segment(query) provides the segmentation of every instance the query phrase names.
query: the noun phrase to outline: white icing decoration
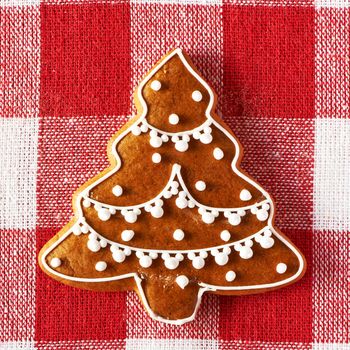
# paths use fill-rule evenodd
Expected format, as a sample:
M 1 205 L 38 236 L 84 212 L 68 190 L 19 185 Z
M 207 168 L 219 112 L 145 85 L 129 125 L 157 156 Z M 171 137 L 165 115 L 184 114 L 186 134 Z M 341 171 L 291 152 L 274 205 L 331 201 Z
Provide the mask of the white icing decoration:
M 231 270 L 232 271 L 228 271 L 225 276 L 226 281 L 230 282 L 234 281 L 236 277 L 236 273 L 235 272 Z
M 155 91 L 159 91 L 161 89 L 161 85 L 160 81 L 156 80 L 152 81 L 151 85 L 151 89 Z
M 250 247 L 246 246 L 243 246 L 240 251 L 239 254 L 242 259 L 250 259 L 253 255 L 253 251 Z
M 179 286 L 182 290 L 183 289 L 189 284 L 189 280 L 187 276 L 183 275 L 181 275 L 177 277 L 175 281 L 176 281 L 176 282 Z
M 273 233 L 274 237 L 280 241 L 294 253 L 299 262 L 299 266 L 297 270 L 293 275 L 279 281 L 260 285 L 246 285 L 230 286 L 214 285 L 202 282 L 199 283 L 198 299 L 192 315 L 183 319 L 177 320 L 171 320 L 165 319 L 154 313 L 149 304 L 143 289 L 143 279 L 136 273 L 129 273 L 107 277 L 94 278 L 69 276 L 52 269 L 47 262 L 47 256 L 72 233 L 72 229 L 68 230 L 56 241 L 43 252 L 41 256 L 42 266 L 50 273 L 56 276 L 67 280 L 85 283 L 102 283 L 130 278 L 134 278 L 140 296 L 147 311 L 153 319 L 167 323 L 172 324 L 180 325 L 193 320 L 199 307 L 202 295 L 208 291 L 226 290 L 237 291 L 242 291 L 275 288 L 290 283 L 298 278 L 302 273 L 304 269 L 304 261 L 302 256 L 296 248 L 273 228 L 273 221 L 274 205 L 269 195 L 266 191 L 247 176 L 239 171 L 237 167 L 237 163 L 240 158 L 240 147 L 238 142 L 231 134 L 231 133 L 218 123 L 210 114 L 213 109 L 215 99 L 212 91 L 207 83 L 198 75 L 187 61 L 179 48 L 172 52 L 154 68 L 140 84 L 137 93 L 142 109 L 142 113 L 136 123 L 141 123 L 140 130 L 144 133 L 151 129 L 161 132 L 160 130 L 148 124 L 146 117 L 148 112 L 148 108 L 143 96 L 142 92 L 145 85 L 163 65 L 175 55 L 177 55 L 191 74 L 201 83 L 208 93 L 210 98 L 205 114 L 207 118 L 206 122 L 197 128 L 188 131 L 176 133 L 165 133 L 170 137 L 177 135 L 181 138 L 184 134 L 192 135 L 198 130 L 203 130 L 203 125 L 210 125 L 214 127 L 231 141 L 236 151 L 231 164 L 233 172 L 240 177 L 259 190 L 266 199 L 266 204 L 270 203 L 271 206 L 270 215 L 266 224 L 269 229 Z M 111 146 L 111 152 L 116 160 L 116 166 L 97 180 L 76 196 L 76 200 L 77 216 L 78 220 L 77 224 L 81 225 L 81 230 L 84 234 L 88 232 L 88 226 L 85 224 L 83 214 L 80 204 L 82 200 L 87 197 L 91 189 L 114 174 L 120 169 L 122 162 L 118 154 L 116 145 L 128 134 L 135 128 L 135 123 L 116 137 Z M 215 209 L 201 205 L 191 197 L 188 198 L 197 206 L 200 205 L 202 209 L 208 210 Z M 232 211 L 231 208 L 216 208 L 219 212 Z M 189 259 L 197 250 L 189 252 L 183 251 Z M 141 208 L 141 205 L 130 207 L 122 207 L 125 208 Z M 250 209 L 253 214 L 253 207 L 245 207 L 244 210 Z M 125 247 L 124 252 L 131 248 Z M 211 249 L 207 248 L 202 250 L 211 251 Z M 95 202 L 90 198 L 91 202 Z
M 228 260 L 229 260 L 228 255 L 222 252 L 222 253 L 217 254 L 215 257 L 215 261 L 218 265 L 222 266 L 226 264 L 227 264 Z
M 198 256 L 197 256 L 192 260 L 192 264 L 195 269 L 202 269 L 205 265 L 205 261 L 202 257 Z
M 107 267 L 107 263 L 104 261 L 100 261 L 96 263 L 95 268 L 96 270 L 100 272 L 105 271 Z
M 152 156 L 152 162 L 157 164 L 160 163 L 162 158 L 160 154 L 158 153 L 154 153 Z
M 91 206 L 91 202 L 87 199 L 85 199 L 84 198 L 83 205 L 85 208 L 89 208 Z
M 173 238 L 178 241 L 179 241 L 183 240 L 184 236 L 184 232 L 180 229 L 176 229 L 178 230 L 175 230 L 173 234 Z
M 228 216 L 228 220 L 229 222 L 232 226 L 236 226 L 240 224 L 241 223 L 241 219 L 240 215 L 239 215 L 235 213 L 232 213 Z
M 121 250 L 118 249 L 113 252 L 112 256 L 115 262 L 120 263 L 124 262 L 125 258 L 126 258 L 126 254 Z
M 155 218 L 161 218 L 163 216 L 164 212 L 165 211 L 161 208 L 163 207 L 161 207 L 156 206 L 151 209 L 151 215 Z
M 50 262 L 50 266 L 53 268 L 57 268 L 57 267 L 61 266 L 61 260 L 59 258 L 55 257 L 53 258 L 52 258 Z
M 166 267 L 167 268 L 171 270 L 176 269 L 178 267 L 179 263 L 179 262 L 176 258 L 172 257 L 168 257 L 170 258 L 165 259 L 164 263 Z
M 189 147 L 188 142 L 187 142 L 183 140 L 180 140 L 175 143 L 175 149 L 180 152 L 185 152 L 187 151 Z
M 284 263 L 278 263 L 276 267 L 276 269 L 277 273 L 282 274 L 284 274 L 287 270 L 287 265 Z
M 179 116 L 176 114 L 170 114 L 169 119 L 169 123 L 173 125 L 175 125 L 179 123 Z
M 73 234 L 77 236 L 78 236 L 82 233 L 81 228 L 79 225 L 74 225 L 72 229 Z
M 139 261 L 141 267 L 146 268 L 150 267 L 152 264 L 152 258 L 149 256 L 145 255 L 141 257 Z
M 197 181 L 195 185 L 195 188 L 199 191 L 204 191 L 206 189 L 206 185 L 204 181 Z
M 252 199 L 252 195 L 251 194 L 248 190 L 244 189 L 240 192 L 240 199 L 243 201 L 250 201 L 248 200 Z
M 119 185 L 117 185 L 113 187 L 112 192 L 116 197 L 118 197 L 122 195 L 123 191 L 122 187 Z
M 267 211 L 263 209 L 259 209 L 256 214 L 258 220 L 260 221 L 264 221 L 268 219 L 269 215 L 268 211 Z
M 103 209 L 98 210 L 98 217 L 103 221 L 108 221 L 110 219 L 111 215 L 110 211 L 107 209 L 101 208 Z
M 196 102 L 200 102 L 202 99 L 202 93 L 200 91 L 196 90 L 192 92 L 192 99 Z
M 87 243 L 87 246 L 90 251 L 94 252 L 98 252 L 100 250 L 101 246 L 99 242 L 95 239 L 89 239 Z
M 218 147 L 214 149 L 213 154 L 213 155 L 216 160 L 220 160 L 223 159 L 224 155 L 223 151 L 219 148 Z
M 210 144 L 212 142 L 213 138 L 211 134 L 203 134 L 201 135 L 199 140 L 204 144 Z
M 231 236 L 230 232 L 227 230 L 225 230 L 220 233 L 220 238 L 224 241 L 226 242 L 230 240 Z
M 130 241 L 134 236 L 134 231 L 132 230 L 124 230 L 121 235 L 121 239 L 126 242 Z

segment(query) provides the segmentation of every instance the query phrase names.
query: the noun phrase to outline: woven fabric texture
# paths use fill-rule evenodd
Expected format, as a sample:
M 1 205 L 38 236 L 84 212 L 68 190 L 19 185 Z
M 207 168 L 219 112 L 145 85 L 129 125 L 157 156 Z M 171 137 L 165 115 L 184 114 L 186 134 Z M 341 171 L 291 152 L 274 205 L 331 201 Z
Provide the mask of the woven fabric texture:
M 350 0 L 0 0 L 0 350 L 118 349 L 139 350 L 317 349 L 322 350 L 350 349 L 350 202 Z M 72 216 L 71 197 L 75 189 L 107 166 L 106 146 L 109 139 L 135 112 L 131 95 L 139 80 L 161 56 L 174 47 L 184 48 L 218 94 L 218 113 L 230 126 L 244 146 L 243 167 L 269 191 L 277 203 L 277 224 L 304 253 L 308 263 L 307 274 L 298 284 L 274 292 L 243 297 L 205 296 L 196 320 L 181 327 L 155 322 L 147 316 L 134 293 L 97 293 L 75 289 L 53 281 L 41 272 L 36 263 L 38 251 Z

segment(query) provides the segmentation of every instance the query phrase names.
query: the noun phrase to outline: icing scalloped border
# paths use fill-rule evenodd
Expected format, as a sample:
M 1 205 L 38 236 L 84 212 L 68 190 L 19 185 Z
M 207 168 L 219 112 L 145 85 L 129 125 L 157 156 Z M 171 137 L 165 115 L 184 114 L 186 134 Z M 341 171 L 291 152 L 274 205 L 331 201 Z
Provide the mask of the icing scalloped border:
M 148 111 L 146 102 L 143 98 L 142 91 L 145 85 L 153 75 L 156 72 L 172 57 L 177 54 L 191 74 L 202 84 L 209 93 L 210 99 L 205 115 L 215 126 L 229 138 L 234 145 L 236 149 L 235 155 L 231 164 L 233 172 L 259 190 L 271 204 L 271 211 L 268 220 L 268 226 L 275 236 L 287 246 L 296 256 L 299 262 L 299 269 L 294 275 L 284 280 L 273 283 L 261 285 L 239 286 L 220 286 L 203 283 L 199 283 L 198 299 L 193 314 L 187 318 L 176 320 L 169 320 L 155 314 L 150 307 L 142 287 L 142 280 L 137 273 L 130 273 L 113 277 L 99 278 L 81 278 L 64 275 L 52 269 L 46 262 L 46 256 L 57 246 L 72 233 L 70 229 L 58 240 L 53 244 L 42 254 L 41 261 L 43 265 L 50 273 L 67 280 L 92 283 L 95 282 L 105 282 L 119 280 L 127 278 L 134 278 L 143 303 L 148 313 L 153 319 L 167 323 L 177 325 L 181 325 L 194 319 L 201 301 L 202 296 L 206 291 L 229 290 L 241 291 L 246 290 L 265 289 L 277 287 L 287 284 L 298 278 L 302 273 L 304 269 L 304 261 L 302 256 L 296 248 L 273 228 L 272 221 L 274 210 L 274 205 L 268 193 L 260 186 L 251 179 L 239 171 L 237 167 L 237 162 L 240 155 L 240 148 L 236 139 L 209 114 L 214 106 L 214 94 L 209 86 L 195 71 L 187 61 L 183 54 L 181 49 L 175 49 L 156 66 L 150 72 L 140 84 L 137 91 L 138 97 L 143 109 L 140 117 L 138 121 L 142 121 L 146 116 Z M 88 193 L 92 188 L 102 182 L 120 169 L 121 161 L 116 146 L 121 139 L 131 131 L 132 125 L 118 136 L 114 141 L 112 145 L 112 153 L 117 161 L 117 166 L 88 187 L 76 197 L 79 217 L 83 217 L 81 206 L 79 205 L 84 193 Z M 189 134 L 185 131 L 180 134 Z

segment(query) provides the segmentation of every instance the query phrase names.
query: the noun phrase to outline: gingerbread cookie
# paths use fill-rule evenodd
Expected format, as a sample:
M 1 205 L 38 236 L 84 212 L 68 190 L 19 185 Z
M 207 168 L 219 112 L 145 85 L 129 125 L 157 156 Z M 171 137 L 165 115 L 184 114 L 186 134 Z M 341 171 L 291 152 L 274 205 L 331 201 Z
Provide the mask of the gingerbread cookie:
M 107 148 L 111 166 L 76 191 L 73 200 L 75 218 L 42 248 L 39 257 L 40 267 L 53 278 L 71 286 L 99 291 L 136 290 L 151 318 L 174 324 L 182 324 L 193 319 L 205 292 L 230 295 L 238 295 L 262 292 L 286 286 L 301 278 L 307 268 L 303 255 L 274 225 L 274 204 L 269 194 L 239 168 L 242 149 L 230 130 L 215 113 L 216 96 L 181 49 L 177 49 L 164 56 L 147 75 L 136 90 L 135 99 L 139 114 L 114 135 Z

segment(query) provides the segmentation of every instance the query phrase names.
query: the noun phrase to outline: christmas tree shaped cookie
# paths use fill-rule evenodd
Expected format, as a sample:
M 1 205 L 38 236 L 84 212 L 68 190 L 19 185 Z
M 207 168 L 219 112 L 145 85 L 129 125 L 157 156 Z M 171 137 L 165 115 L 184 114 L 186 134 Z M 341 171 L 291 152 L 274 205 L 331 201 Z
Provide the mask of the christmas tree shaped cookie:
M 239 168 L 242 150 L 231 131 L 215 113 L 216 97 L 185 54 L 179 48 L 164 56 L 144 79 L 136 90 L 135 99 L 139 113 L 112 138 L 108 146 L 108 154 L 111 166 L 77 190 L 73 197 L 74 219 L 68 224 L 42 248 L 39 257 L 41 268 L 53 278 L 71 286 L 99 291 L 136 290 L 151 318 L 180 325 L 193 319 L 205 292 L 230 295 L 238 295 L 262 292 L 286 286 L 301 278 L 305 270 L 305 261 L 298 249 L 274 227 L 274 203 L 266 191 Z

